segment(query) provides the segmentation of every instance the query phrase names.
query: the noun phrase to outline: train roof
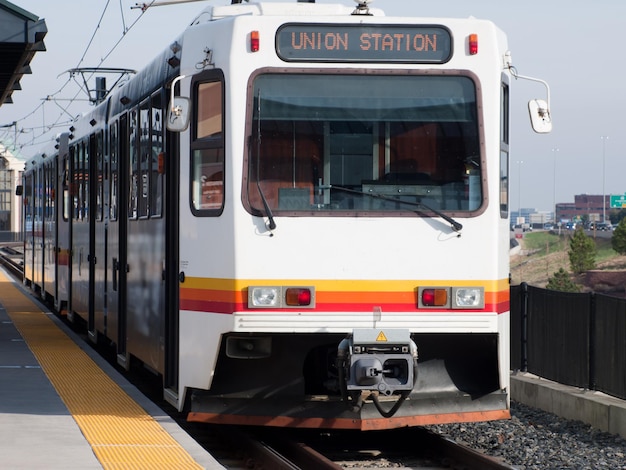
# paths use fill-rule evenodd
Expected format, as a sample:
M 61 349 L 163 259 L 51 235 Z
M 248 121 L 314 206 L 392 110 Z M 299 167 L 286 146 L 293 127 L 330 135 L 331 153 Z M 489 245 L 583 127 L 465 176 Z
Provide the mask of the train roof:
M 223 6 L 209 6 L 204 10 L 192 21 L 191 25 L 217 20 L 228 17 L 247 15 L 260 16 L 348 16 L 356 13 L 358 9 L 357 5 L 351 6 L 340 4 L 323 4 L 291 1 L 293 2 L 268 3 L 260 2 L 239 3 Z M 376 8 L 367 8 L 367 14 L 373 16 L 384 16 L 384 12 Z M 361 10 L 361 14 L 365 14 L 365 10 Z

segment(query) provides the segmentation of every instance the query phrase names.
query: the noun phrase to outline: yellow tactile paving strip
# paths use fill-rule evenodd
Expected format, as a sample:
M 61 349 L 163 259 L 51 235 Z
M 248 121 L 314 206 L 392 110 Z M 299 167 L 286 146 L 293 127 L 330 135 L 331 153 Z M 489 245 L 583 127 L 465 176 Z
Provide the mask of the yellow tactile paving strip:
M 14 324 L 26 342 L 77 423 L 104 469 L 202 469 L 181 446 L 149 415 L 98 367 L 96 363 L 69 338 L 29 299 L 0 271 L 0 300 Z

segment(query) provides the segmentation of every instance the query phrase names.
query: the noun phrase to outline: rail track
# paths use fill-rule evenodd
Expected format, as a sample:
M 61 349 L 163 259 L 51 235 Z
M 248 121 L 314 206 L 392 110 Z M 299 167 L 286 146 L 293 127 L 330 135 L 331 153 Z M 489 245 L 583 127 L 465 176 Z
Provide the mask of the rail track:
M 0 262 L 10 273 L 12 275 L 20 280 L 23 278 L 23 245 L 20 243 L 13 242 L 9 243 L 4 243 L 0 244 Z
M 184 414 L 179 413 L 153 392 L 161 388 L 152 386 L 153 376 L 146 378 L 134 372 L 127 378 L 174 418 L 195 439 L 209 451 L 225 468 L 240 470 L 291 470 L 302 469 L 329 470 L 378 468 L 410 469 L 427 468 L 431 470 L 440 469 L 461 468 L 465 470 L 513 470 L 512 466 L 422 428 L 408 428 L 386 431 L 359 432 L 355 431 L 325 431 L 304 429 L 258 428 L 245 428 L 230 426 L 212 426 L 186 422 Z M 22 245 L 18 243 L 0 243 L 0 263 L 17 279 L 21 281 L 23 276 L 23 258 Z M 117 367 L 114 358 L 109 361 Z
M 442 436 L 421 428 L 364 433 L 355 431 L 341 432 L 331 432 L 307 430 L 262 429 L 220 428 L 214 432 L 219 432 L 223 439 L 221 448 L 209 448 L 215 457 L 229 445 L 236 449 L 236 456 L 229 456 L 223 460 L 216 457 L 226 468 L 281 469 L 319 469 L 323 470 L 358 469 L 412 469 L 427 468 L 431 470 L 440 469 L 489 470 L 513 470 L 512 466 L 464 446 Z

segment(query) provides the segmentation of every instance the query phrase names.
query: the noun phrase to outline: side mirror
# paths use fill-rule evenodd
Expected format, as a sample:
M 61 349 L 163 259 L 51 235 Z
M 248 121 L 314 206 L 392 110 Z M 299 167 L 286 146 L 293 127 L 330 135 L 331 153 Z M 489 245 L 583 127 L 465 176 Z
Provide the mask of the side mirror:
M 18 196 L 22 196 L 23 192 L 23 187 L 22 185 L 18 185 L 16 186 L 15 195 Z
M 174 132 L 181 132 L 186 130 L 189 124 L 190 110 L 190 102 L 188 98 L 182 97 L 175 97 L 171 100 L 167 118 L 167 130 Z
M 546 101 L 539 99 L 529 100 L 528 105 L 532 128 L 537 133 L 550 133 L 552 129 L 552 124 L 549 107 Z

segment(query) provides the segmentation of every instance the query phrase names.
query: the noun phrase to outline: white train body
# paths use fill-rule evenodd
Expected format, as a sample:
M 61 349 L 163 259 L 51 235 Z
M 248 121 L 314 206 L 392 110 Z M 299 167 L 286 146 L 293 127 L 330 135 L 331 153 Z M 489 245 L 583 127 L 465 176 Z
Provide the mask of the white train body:
M 107 97 L 100 115 L 70 138 L 70 186 L 85 179 L 76 156 L 82 141 L 103 163 L 91 162 L 91 207 L 102 207 L 102 216 L 72 217 L 72 286 L 67 312 L 85 318 L 94 338 L 105 337 L 115 343 L 121 363 L 134 356 L 163 376 L 165 396 L 180 409 L 190 402 L 190 420 L 226 423 L 373 429 L 446 422 L 509 418 L 509 346 L 508 94 L 509 74 L 506 38 L 491 22 L 473 19 L 385 17 L 380 10 L 308 3 L 248 3 L 207 8 L 154 64 Z M 73 295 L 83 288 L 83 300 Z

